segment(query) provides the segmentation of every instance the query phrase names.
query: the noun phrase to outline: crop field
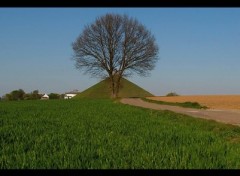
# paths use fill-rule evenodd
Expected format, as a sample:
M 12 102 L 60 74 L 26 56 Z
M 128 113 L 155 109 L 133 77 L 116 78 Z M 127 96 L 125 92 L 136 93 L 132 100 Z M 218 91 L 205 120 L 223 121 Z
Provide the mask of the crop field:
M 156 100 L 160 101 L 171 102 L 198 102 L 198 103 L 211 109 L 236 109 L 240 110 L 240 95 L 199 95 L 195 96 L 178 96 L 166 97 L 160 96 L 152 97 L 148 97 L 148 99 Z
M 105 99 L 81 99 L 77 100 L 53 100 L 45 101 L 37 100 L 0 102 L 0 168 L 15 169 L 48 168 L 69 169 L 107 169 L 128 168 L 132 169 L 139 168 L 147 169 L 164 168 L 173 169 L 178 168 L 183 169 L 198 168 L 202 169 L 211 168 L 240 168 L 240 128 L 235 126 L 222 124 L 217 122 L 194 118 L 178 114 L 168 111 L 158 111 L 145 109 L 121 104 L 117 102 Z

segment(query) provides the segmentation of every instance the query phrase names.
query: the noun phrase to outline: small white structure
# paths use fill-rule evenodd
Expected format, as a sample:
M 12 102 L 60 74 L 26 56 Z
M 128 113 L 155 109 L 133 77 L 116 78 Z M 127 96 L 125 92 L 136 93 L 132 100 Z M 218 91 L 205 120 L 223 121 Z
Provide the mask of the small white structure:
M 46 100 L 50 98 L 49 97 L 47 94 L 44 94 L 41 98 L 42 100 Z
M 70 99 L 75 96 L 79 93 L 78 90 L 74 90 L 70 92 L 66 92 L 64 98 L 65 99 Z

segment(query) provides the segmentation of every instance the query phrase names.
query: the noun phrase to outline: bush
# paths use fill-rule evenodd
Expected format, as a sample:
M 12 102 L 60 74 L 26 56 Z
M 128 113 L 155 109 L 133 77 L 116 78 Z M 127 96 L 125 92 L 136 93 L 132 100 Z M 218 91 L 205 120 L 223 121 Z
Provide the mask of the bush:
M 174 92 L 171 92 L 166 95 L 167 96 L 180 96 L 178 94 Z
M 59 99 L 60 97 L 60 95 L 56 93 L 51 93 L 47 96 L 49 96 L 49 99 Z

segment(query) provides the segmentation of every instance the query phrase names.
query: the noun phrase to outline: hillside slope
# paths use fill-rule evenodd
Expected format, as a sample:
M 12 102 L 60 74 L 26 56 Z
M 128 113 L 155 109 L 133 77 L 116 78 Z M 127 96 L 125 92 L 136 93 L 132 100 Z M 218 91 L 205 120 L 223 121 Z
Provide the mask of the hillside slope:
M 109 79 L 105 79 L 96 84 L 82 92 L 74 98 L 110 98 L 111 96 L 110 83 Z M 122 78 L 120 85 L 120 88 L 118 96 L 121 97 L 142 97 L 153 96 L 152 94 L 142 88 L 131 82 L 126 79 Z

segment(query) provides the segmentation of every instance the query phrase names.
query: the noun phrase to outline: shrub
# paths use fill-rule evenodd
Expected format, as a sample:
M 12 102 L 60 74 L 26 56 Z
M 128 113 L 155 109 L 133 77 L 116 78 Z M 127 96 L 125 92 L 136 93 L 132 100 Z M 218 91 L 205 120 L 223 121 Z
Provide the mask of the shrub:
M 174 92 L 171 92 L 166 95 L 167 96 L 180 96 L 178 94 Z
M 59 99 L 60 97 L 60 95 L 56 93 L 51 93 L 47 96 L 49 96 L 49 99 Z

